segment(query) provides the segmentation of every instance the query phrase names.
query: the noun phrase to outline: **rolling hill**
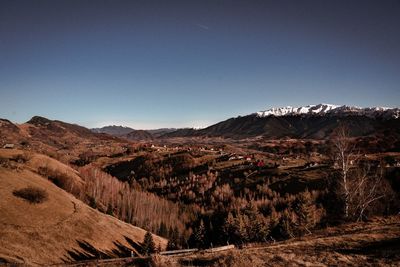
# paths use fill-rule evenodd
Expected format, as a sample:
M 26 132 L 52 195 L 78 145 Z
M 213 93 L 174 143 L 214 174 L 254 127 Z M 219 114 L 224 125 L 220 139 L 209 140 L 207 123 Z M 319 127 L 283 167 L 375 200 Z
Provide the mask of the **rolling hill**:
M 178 129 L 172 128 L 164 128 L 148 130 L 136 130 L 129 127 L 121 126 L 109 125 L 111 126 L 105 126 L 101 128 L 92 128 L 91 131 L 95 133 L 105 133 L 114 136 L 123 138 L 134 141 L 147 141 L 152 140 L 161 136 L 165 134 L 173 132 Z
M 52 157 L 65 163 L 71 162 L 81 159 L 82 155 L 99 156 L 109 156 L 114 154 L 123 153 L 130 144 L 128 140 L 102 133 L 96 133 L 84 127 L 78 125 L 55 120 L 51 120 L 39 116 L 35 116 L 25 123 L 19 124 L 15 124 L 5 119 L 0 119 L 0 148 L 8 143 L 13 144 L 15 148 L 38 152 Z
M 74 170 L 66 165 L 46 156 L 24 151 L 0 149 L 0 194 L 2 198 L 0 205 L 0 263 L 23 263 L 31 265 L 38 265 L 68 262 L 86 259 L 130 256 L 132 251 L 135 255 L 140 255 L 141 245 L 146 231 L 91 208 L 41 175 L 39 169 L 44 166 L 51 169 L 57 169 L 75 182 L 76 186 L 80 186 L 83 182 Z M 47 196 L 43 203 L 32 203 L 16 195 L 16 191 L 27 188 L 34 188 L 44 191 Z M 153 234 L 156 245 L 165 248 L 167 240 Z
M 154 137 L 150 132 L 143 130 L 134 130 L 128 133 L 129 134 L 124 135 L 124 139 L 125 138 L 129 140 L 136 141 L 149 141 L 154 139 Z

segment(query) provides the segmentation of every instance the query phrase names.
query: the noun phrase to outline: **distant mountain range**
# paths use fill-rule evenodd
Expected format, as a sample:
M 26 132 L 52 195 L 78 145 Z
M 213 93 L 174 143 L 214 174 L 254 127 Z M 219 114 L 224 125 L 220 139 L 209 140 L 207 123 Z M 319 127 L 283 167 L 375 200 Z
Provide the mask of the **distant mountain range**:
M 149 130 L 136 130 L 132 128 L 129 127 L 112 125 L 113 126 L 105 126 L 101 128 L 92 128 L 91 131 L 97 133 L 103 133 L 123 138 L 134 141 L 140 141 L 144 140 L 147 141 L 152 140 L 156 138 L 158 138 L 165 134 L 167 134 L 173 132 L 177 130 L 176 128 L 164 128 Z
M 321 104 L 301 107 L 293 107 L 273 108 L 243 116 L 228 119 L 202 129 L 185 128 L 181 129 L 167 128 L 152 130 L 140 130 L 122 126 L 108 126 L 90 130 L 78 125 L 36 116 L 24 124 L 15 124 L 5 119 L 0 119 L 0 144 L 29 141 L 37 144 L 44 149 L 51 146 L 56 150 L 90 140 L 94 142 L 102 141 L 119 142 L 124 140 L 141 141 L 152 141 L 156 139 L 164 139 L 180 137 L 218 137 L 236 139 L 258 138 L 267 139 L 299 138 L 304 139 L 327 139 L 339 124 L 347 124 L 352 136 L 379 136 L 384 137 L 390 142 L 397 142 L 400 138 L 400 108 L 385 108 L 381 107 L 365 108 L 346 106 L 339 106 L 327 104 Z
M 292 138 L 303 138 L 320 139 L 327 138 L 337 126 L 341 123 L 347 124 L 351 130 L 351 134 L 355 136 L 365 136 L 378 133 L 391 129 L 399 129 L 400 117 L 400 108 L 372 107 L 363 108 L 354 106 L 326 104 L 317 104 L 298 107 L 286 107 L 272 108 L 247 115 L 229 119 L 202 129 L 187 128 L 179 129 L 135 130 L 129 127 L 117 126 L 108 126 L 91 130 L 95 132 L 105 133 L 135 141 L 145 140 L 146 141 L 162 138 L 189 137 L 219 137 L 239 139 L 259 137 L 269 139 Z
M 396 108 L 385 108 L 381 107 L 365 108 L 346 106 L 338 106 L 330 104 L 320 104 L 300 107 L 291 107 L 273 108 L 243 116 L 229 119 L 199 130 L 191 129 L 182 129 L 162 135 L 163 138 L 182 137 L 221 137 L 238 139 L 259 137 L 268 139 L 297 138 L 323 139 L 328 137 L 337 126 L 342 123 L 348 125 L 353 136 L 364 136 L 381 133 L 388 131 L 400 132 L 400 109 Z
M 135 130 L 129 127 L 112 125 L 110 126 L 105 126 L 101 128 L 93 128 L 90 130 L 96 133 L 104 133 L 116 136 L 120 136 L 128 134 L 133 131 Z

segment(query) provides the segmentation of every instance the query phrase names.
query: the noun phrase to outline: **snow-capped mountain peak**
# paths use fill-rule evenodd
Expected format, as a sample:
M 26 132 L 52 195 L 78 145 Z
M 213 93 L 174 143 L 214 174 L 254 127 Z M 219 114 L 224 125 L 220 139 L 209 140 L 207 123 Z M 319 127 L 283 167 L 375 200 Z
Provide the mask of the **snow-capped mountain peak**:
M 400 118 L 400 109 L 396 108 L 380 107 L 369 107 L 365 108 L 354 106 L 326 104 L 318 104 L 316 105 L 310 105 L 298 107 L 293 107 L 289 106 L 277 108 L 272 108 L 262 111 L 255 113 L 258 117 L 279 116 L 312 115 L 362 115 L 370 117 Z
M 326 112 L 337 108 L 338 106 L 330 104 L 320 104 L 316 105 L 310 105 L 299 107 L 292 107 L 290 106 L 277 108 L 273 108 L 263 111 L 257 112 L 258 117 L 275 116 L 295 115 L 308 114 L 317 114 L 326 113 Z

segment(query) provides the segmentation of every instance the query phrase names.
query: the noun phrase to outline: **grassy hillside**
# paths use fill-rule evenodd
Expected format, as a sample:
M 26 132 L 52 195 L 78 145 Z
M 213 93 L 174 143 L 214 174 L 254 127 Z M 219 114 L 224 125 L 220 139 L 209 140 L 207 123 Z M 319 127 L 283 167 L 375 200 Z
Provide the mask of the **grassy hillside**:
M 1 150 L 0 155 L 1 160 L 0 169 L 0 194 L 2 198 L 0 205 L 0 262 L 24 262 L 30 264 L 45 264 L 67 262 L 84 259 L 129 256 L 132 250 L 136 255 L 140 253 L 141 243 L 146 232 L 142 229 L 120 221 L 113 217 L 99 212 L 91 208 L 65 191 L 55 185 L 45 177 L 41 176 L 37 171 L 41 164 L 45 164 L 50 168 L 57 168 L 65 173 L 72 179 L 76 179 L 76 183 L 81 183 L 79 176 L 70 168 L 63 164 L 44 156 L 31 153 L 22 157 L 20 151 Z M 47 197 L 40 203 L 32 203 L 14 194 L 18 190 L 29 188 L 43 189 Z M 155 245 L 165 248 L 167 240 L 154 235 Z

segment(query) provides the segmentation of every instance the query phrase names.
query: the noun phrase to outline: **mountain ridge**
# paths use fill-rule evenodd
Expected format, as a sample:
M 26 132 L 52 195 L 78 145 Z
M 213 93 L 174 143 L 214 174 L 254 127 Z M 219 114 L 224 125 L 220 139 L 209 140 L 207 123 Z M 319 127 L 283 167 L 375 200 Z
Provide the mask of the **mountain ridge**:
M 77 125 L 35 116 L 23 125 L 28 130 L 29 136 L 37 137 L 44 140 L 44 133 L 52 133 L 61 136 L 67 131 L 77 136 L 99 139 L 118 138 L 134 141 L 150 141 L 156 139 L 160 139 L 180 137 L 218 137 L 238 139 L 260 137 L 269 139 L 298 138 L 323 139 L 329 137 L 333 130 L 341 123 L 347 124 L 351 130 L 353 136 L 366 136 L 386 132 L 393 132 L 397 136 L 400 132 L 400 109 L 385 107 L 361 107 L 342 105 L 322 104 L 292 107 L 272 108 L 243 116 L 233 117 L 202 129 L 184 128 L 180 129 L 168 128 L 149 130 L 136 130 L 129 127 L 112 125 L 99 128 L 90 129 Z M 4 140 L 10 139 L 11 135 L 18 135 L 21 126 L 17 126 L 7 120 L 2 120 L 0 127 L 10 134 Z M 57 143 L 54 139 L 50 144 Z M 37 131 L 38 127 L 42 131 Z
M 321 103 L 322 104 L 311 105 L 296 107 L 289 106 L 283 107 L 274 107 L 266 110 L 252 113 L 260 117 L 277 116 L 285 116 L 308 115 L 349 115 L 362 115 L 370 117 L 399 118 L 400 116 L 400 108 L 378 107 L 365 107 L 365 108 L 356 106 L 340 105 L 329 104 Z
M 400 132 L 400 108 L 372 107 L 363 108 L 343 105 L 341 106 L 329 104 L 319 104 L 300 107 L 292 107 L 274 108 L 249 114 L 244 116 L 233 117 L 200 130 L 190 129 L 181 129 L 174 132 L 163 135 L 164 138 L 183 137 L 222 137 L 227 138 L 240 139 L 260 137 L 268 139 L 296 138 L 307 139 L 323 139 L 327 138 L 332 134 L 333 130 L 341 124 L 347 125 L 351 131 L 351 135 L 357 137 L 374 135 L 389 131 L 398 136 Z

